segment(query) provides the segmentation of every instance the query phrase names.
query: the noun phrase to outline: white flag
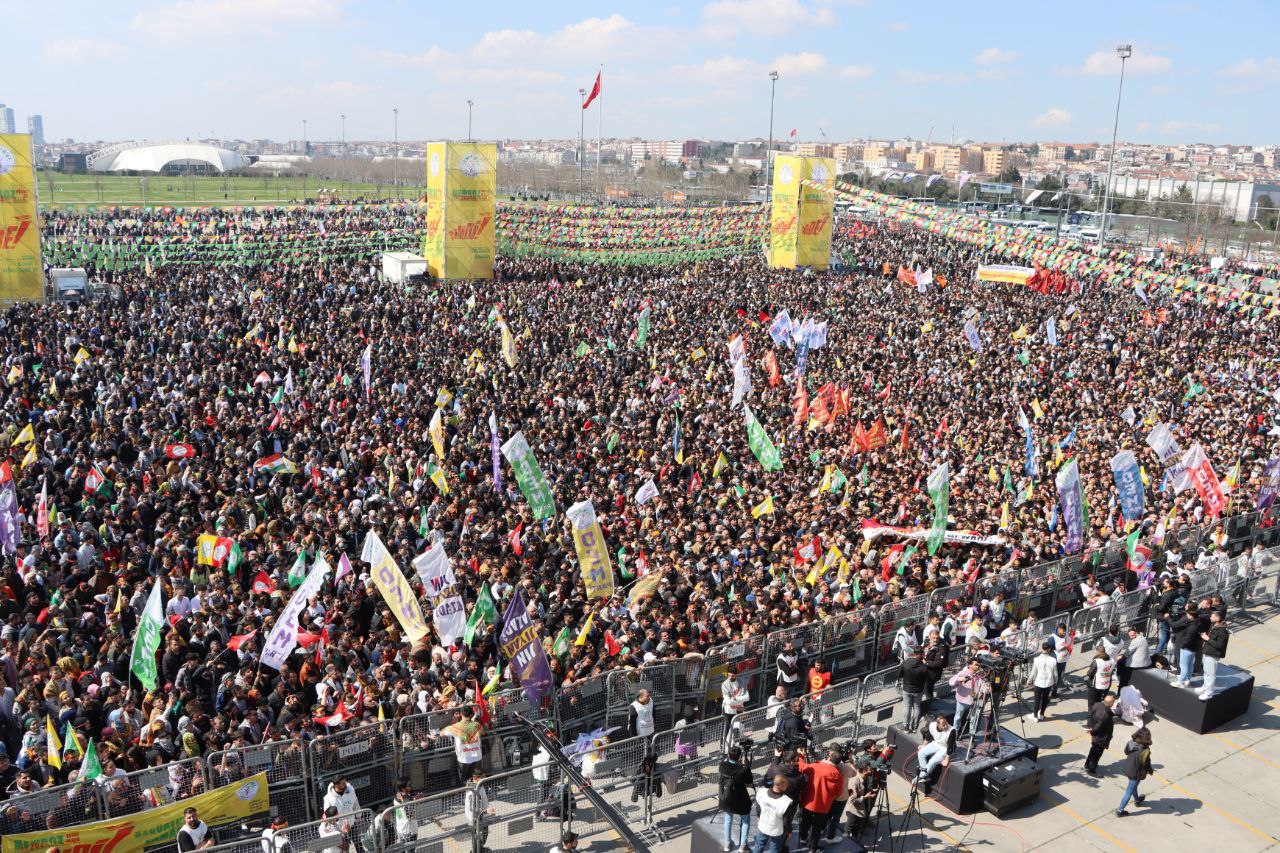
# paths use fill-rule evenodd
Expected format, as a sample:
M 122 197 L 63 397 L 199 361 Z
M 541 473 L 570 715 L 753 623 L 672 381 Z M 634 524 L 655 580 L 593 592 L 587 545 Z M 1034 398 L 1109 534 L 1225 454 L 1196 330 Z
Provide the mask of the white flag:
M 441 645 L 447 647 L 453 645 L 456 639 L 464 634 L 466 623 L 465 607 L 456 589 L 456 579 L 442 542 L 438 542 L 414 560 L 413 565 L 424 585 L 426 595 L 432 606 L 433 620 Z
M 658 495 L 659 490 L 651 477 L 639 488 L 635 496 L 635 500 L 638 505 L 642 505 Z
M 1132 427 L 1133 427 L 1136 421 L 1136 412 L 1132 405 L 1129 405 L 1120 416 Z
M 261 663 L 279 671 L 285 661 L 296 646 L 299 627 L 299 617 L 302 611 L 319 591 L 325 575 L 331 570 L 323 555 L 318 554 L 311 568 L 304 579 L 286 605 L 266 641 L 261 656 Z

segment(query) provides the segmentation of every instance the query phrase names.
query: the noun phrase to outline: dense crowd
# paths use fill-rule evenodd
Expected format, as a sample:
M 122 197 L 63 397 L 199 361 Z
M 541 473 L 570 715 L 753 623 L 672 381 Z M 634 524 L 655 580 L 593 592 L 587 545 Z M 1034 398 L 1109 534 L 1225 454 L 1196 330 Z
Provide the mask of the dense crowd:
M 106 776 L 269 739 L 303 741 L 336 727 L 466 705 L 491 688 L 513 686 L 488 621 L 469 644 L 408 643 L 359 558 L 366 533 L 375 530 L 415 586 L 412 558 L 442 541 L 469 610 L 486 586 L 500 616 L 518 588 L 545 641 L 559 683 L 700 652 L 724 643 L 1053 560 L 1065 553 L 1051 474 L 1066 459 L 1078 461 L 1089 507 L 1086 553 L 1124 539 L 1109 461 L 1122 448 L 1137 452 L 1148 480 L 1143 536 L 1207 521 L 1194 488 L 1175 492 L 1143 441 L 1155 422 L 1170 422 L 1183 448 L 1198 440 L 1231 488 L 1232 511 L 1251 510 L 1271 441 L 1280 353 L 1271 321 L 1192 302 L 1144 304 L 1130 290 L 1076 277 L 1055 291 L 974 282 L 975 265 L 1001 258 L 920 230 L 860 226 L 836 235 L 847 267 L 823 273 L 770 270 L 756 257 L 636 269 L 533 258 L 500 259 L 495 280 L 406 287 L 379 282 L 368 259 L 310 258 L 288 265 L 221 264 L 113 272 L 119 296 L 79 306 L 13 306 L 3 313 L 3 474 L 15 486 L 20 528 L 0 571 L 0 798 L 75 778 L 81 759 L 69 750 L 59 769 L 46 753 L 46 717 L 63 740 L 94 741 Z M 995 544 L 903 549 L 893 536 L 863 540 L 862 521 L 928 528 L 933 509 L 924 481 L 944 458 L 952 470 L 949 526 L 1000 539 Z M 298 648 L 280 672 L 258 663 L 262 643 L 305 569 L 321 555 L 336 569 L 345 554 L 354 570 L 325 584 L 303 615 Z M 609 599 L 587 600 L 563 509 L 589 498 L 603 524 L 620 592 Z M 502 441 L 522 430 L 554 491 L 557 516 L 537 523 L 504 460 L 500 488 L 491 475 L 490 414 Z M 98 213 L 54 218 L 57 234 L 98 243 L 167 233 L 177 214 Z M 166 617 L 157 689 L 146 692 L 128 671 L 132 638 L 155 577 L 163 580 Z M 742 334 L 753 387 L 746 400 L 782 455 L 782 470 L 766 473 L 748 447 L 742 406 L 733 406 L 728 342 Z M 781 310 L 828 324 L 825 346 L 810 349 L 799 379 L 794 345 L 775 344 L 767 330 Z M 243 558 L 231 568 L 198 559 L 199 536 L 233 540 Z M 307 212 L 263 221 L 267 231 L 310 234 L 321 227 Z M 653 595 L 631 602 L 627 585 L 648 572 L 662 577 Z M 1038 462 L 1028 477 L 1019 409 L 1030 419 Z M 925 291 L 896 280 L 899 267 L 933 271 Z M 441 410 L 447 452 L 435 460 L 429 423 Z M 885 441 L 865 451 L 850 436 L 880 423 Z M 296 465 L 296 474 L 254 466 L 277 452 Z M 217 212 L 179 227 L 211 234 L 222 220 Z M 515 367 L 501 355 L 501 322 L 515 338 Z M 658 495 L 639 505 L 635 494 L 652 477 Z M 650 329 L 641 347 L 636 318 L 647 306 Z M 973 350 L 962 328 L 973 320 L 983 347 Z M 5 812 L 0 833 L 27 825 Z M 1056 318 L 1056 347 L 1045 340 L 1048 318 Z M 360 362 L 371 351 L 367 392 Z

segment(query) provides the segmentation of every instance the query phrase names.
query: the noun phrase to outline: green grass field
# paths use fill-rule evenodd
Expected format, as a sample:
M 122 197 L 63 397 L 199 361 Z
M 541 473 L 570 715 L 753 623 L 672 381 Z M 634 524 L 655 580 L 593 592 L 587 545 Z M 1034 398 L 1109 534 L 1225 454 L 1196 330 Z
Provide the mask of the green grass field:
M 39 203 L 44 207 L 78 207 L 104 205 L 197 206 L 269 205 L 301 203 L 306 199 L 315 199 L 322 188 L 342 200 L 399 198 L 417 199 L 422 191 L 422 186 L 406 185 L 394 186 L 389 183 L 341 182 L 301 176 L 280 177 L 262 176 L 163 176 L 73 175 L 43 171 L 38 174 Z

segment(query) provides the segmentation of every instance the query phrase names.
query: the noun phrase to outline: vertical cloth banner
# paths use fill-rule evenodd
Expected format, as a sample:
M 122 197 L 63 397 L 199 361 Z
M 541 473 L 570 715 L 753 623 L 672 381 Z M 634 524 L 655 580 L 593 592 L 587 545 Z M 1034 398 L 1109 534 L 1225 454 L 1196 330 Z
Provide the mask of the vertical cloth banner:
M 927 542 L 927 550 L 930 555 L 935 554 L 941 546 L 945 538 L 949 508 L 949 464 L 944 460 L 930 475 L 927 481 L 927 489 L 934 502 L 934 515 Z
M 982 342 L 976 326 L 972 319 L 965 322 L 964 333 L 969 346 L 975 351 L 981 352 L 982 348 Z
M 811 267 L 825 270 L 830 263 L 831 232 L 834 197 L 823 190 L 836 178 L 835 159 L 784 155 L 775 157 L 769 252 L 769 265 L 775 268 Z
M 528 617 L 527 606 L 518 588 L 513 595 L 504 614 L 502 627 L 498 639 L 500 654 L 509 661 L 513 675 L 530 703 L 535 706 L 553 689 L 553 679 L 538 626 Z
M 1175 495 L 1191 487 L 1191 482 L 1186 470 L 1181 449 L 1167 424 L 1160 422 L 1155 425 L 1148 435 L 1146 442 L 1160 461 L 1168 467 L 1167 480 L 1172 484 Z
M 775 446 L 749 406 L 744 404 L 744 416 L 750 449 L 766 472 L 779 470 L 783 467 L 780 456 Z
M 43 273 L 40 250 L 40 228 L 37 218 L 34 162 L 30 135 L 24 134 L 0 134 L 0 305 L 20 301 L 44 301 Z
M 517 363 L 516 348 L 513 336 L 508 325 L 504 319 L 500 317 L 498 321 L 500 325 L 501 337 L 501 351 L 505 362 L 510 368 L 514 368 Z
M 496 412 L 491 412 L 489 418 L 491 462 L 492 477 L 495 491 L 501 493 L 502 486 L 501 467 L 499 459 L 500 445 Z
M 465 606 L 456 588 L 457 582 L 448 557 L 445 551 L 443 542 L 439 542 L 413 560 L 413 565 L 424 585 L 427 597 L 432 607 L 433 622 L 441 645 L 447 648 L 465 633 L 466 624 Z
M 519 488 L 529 504 L 535 519 L 540 520 L 551 518 L 555 515 L 555 503 L 552 491 L 529 445 L 522 432 L 518 431 L 501 446 L 501 452 L 513 468 Z
M 573 535 L 584 586 L 588 599 L 595 597 L 607 598 L 613 593 L 615 584 L 613 570 L 606 542 L 590 500 L 584 500 L 570 507 L 565 511 L 573 526 Z
M 646 345 L 649 333 L 651 310 L 647 305 L 639 314 L 637 327 L 636 344 L 636 349 L 644 349 Z
M 1138 460 L 1132 451 L 1124 450 L 1111 457 L 1110 464 L 1124 520 L 1135 522 L 1141 519 L 1145 510 L 1145 495 Z
M 784 344 L 791 345 L 792 335 L 792 321 L 786 309 L 782 308 L 776 315 L 770 325 L 768 332 L 775 346 L 780 346 Z
M 18 502 L 14 480 L 11 478 L 0 485 L 0 553 L 7 555 L 15 555 L 20 539 L 20 524 L 18 516 Z
M 1081 550 L 1084 542 L 1084 523 L 1082 485 L 1079 474 L 1077 460 L 1073 459 L 1058 470 L 1055 478 L 1066 534 L 1064 546 L 1066 553 L 1073 554 Z
M 1019 407 L 1018 414 L 1020 427 L 1024 430 L 1024 475 L 1034 479 L 1038 474 L 1038 463 L 1037 452 L 1032 427 L 1024 411 Z
M 446 459 L 445 446 L 445 434 L 442 416 L 442 409 L 436 408 L 429 423 L 428 430 L 437 458 L 443 463 Z
M 320 590 L 325 576 L 331 570 L 323 555 L 317 554 L 316 559 L 311 568 L 284 608 L 279 618 L 265 641 L 260 660 L 262 664 L 280 671 L 284 662 L 296 647 L 300 613 Z
M 1210 463 L 1199 442 L 1195 442 L 1184 454 L 1182 464 L 1204 507 L 1207 515 L 1211 518 L 1219 518 L 1225 510 L 1225 500 L 1221 485 Z
M 1263 473 L 1263 481 L 1256 498 L 1256 509 L 1263 511 L 1272 507 L 1280 490 L 1280 457 L 1269 460 L 1266 464 Z
M 417 642 L 429 632 L 417 598 L 396 562 L 375 531 L 369 530 L 363 544 L 361 558 L 371 566 L 370 574 L 376 586 L 411 642 Z
M 496 146 L 491 143 L 434 142 L 427 145 L 427 212 L 423 254 L 430 274 L 440 279 L 493 279 L 496 215 Z
M 130 656 L 130 672 L 150 691 L 155 691 L 157 684 L 157 670 L 156 653 L 160 646 L 160 636 L 164 620 L 163 595 L 161 578 L 157 577 L 135 632 L 135 637 Z

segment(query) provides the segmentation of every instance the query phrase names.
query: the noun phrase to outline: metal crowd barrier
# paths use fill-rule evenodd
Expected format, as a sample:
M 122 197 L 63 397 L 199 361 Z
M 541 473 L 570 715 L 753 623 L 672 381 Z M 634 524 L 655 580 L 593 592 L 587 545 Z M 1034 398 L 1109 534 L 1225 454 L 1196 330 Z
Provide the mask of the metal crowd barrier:
M 213 753 L 206 757 L 206 774 L 214 787 L 219 787 L 262 772 L 267 772 L 272 809 L 293 824 L 300 824 L 315 819 L 319 811 L 317 799 L 312 795 L 309 762 L 305 743 L 299 738 L 276 741 Z

